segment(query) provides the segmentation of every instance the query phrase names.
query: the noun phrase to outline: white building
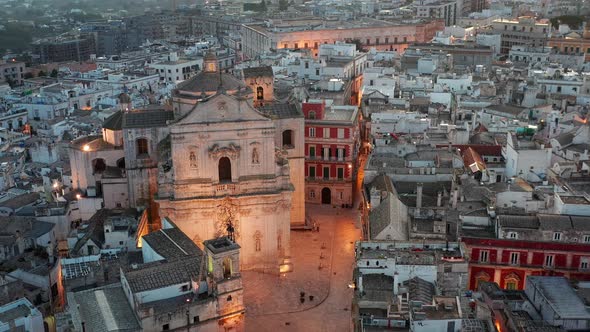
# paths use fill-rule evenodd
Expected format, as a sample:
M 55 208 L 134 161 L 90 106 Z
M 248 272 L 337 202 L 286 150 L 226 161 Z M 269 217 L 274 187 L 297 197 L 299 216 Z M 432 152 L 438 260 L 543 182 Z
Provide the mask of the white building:
M 104 242 L 104 249 L 116 249 L 126 251 L 135 249 L 136 245 L 135 232 L 137 228 L 137 220 L 129 215 L 118 215 L 116 216 L 110 216 L 105 222 L 103 228 L 105 241 Z
M 540 176 L 547 173 L 547 170 L 550 166 L 551 154 L 551 148 L 531 141 L 519 140 L 513 135 L 508 132 L 506 148 L 505 146 L 502 151 L 506 163 L 506 177 L 517 176 L 529 181 L 534 181 L 536 182 L 541 180 Z
M 44 330 L 43 316 L 39 310 L 33 306 L 27 298 L 21 298 L 17 300 L 6 304 L 0 307 L 0 332 L 19 331 L 28 331 L 35 332 Z
M 9 130 L 18 130 L 22 128 L 24 124 L 28 123 L 28 113 L 26 109 L 13 109 L 0 115 L 0 127 L 5 128 Z
M 458 1 L 446 1 L 442 0 L 433 2 L 425 0 L 420 0 L 415 6 L 417 11 L 416 16 L 420 18 L 436 18 L 445 20 L 445 26 L 451 26 L 456 24 L 458 16 L 461 16 L 461 10 L 458 6 Z
M 375 138 L 383 134 L 396 133 L 423 133 L 431 126 L 431 121 L 426 114 L 414 112 L 398 111 L 392 110 L 390 111 L 376 112 L 371 114 L 371 135 Z
M 462 75 L 458 76 L 455 74 L 449 75 L 443 74 L 438 76 L 436 82 L 435 86 L 438 85 L 442 87 L 443 89 L 447 89 L 457 94 L 471 94 L 472 90 L 472 75 L 470 74 Z
M 572 287 L 567 279 L 562 277 L 528 276 L 526 280 L 525 289 L 525 294 L 536 310 L 541 316 L 542 320 L 553 326 L 558 326 L 568 331 L 587 331 L 590 327 L 590 313 L 584 302 Z
M 28 119 L 36 121 L 45 121 L 54 119 L 54 118 L 67 115 L 69 107 L 68 98 L 59 98 L 38 94 L 36 95 L 31 95 L 24 98 L 19 102 L 14 104 L 15 109 L 26 109 L 27 113 Z
M 542 70 L 529 71 L 529 77 L 532 77 L 540 88 L 542 93 L 552 94 L 554 93 L 558 94 L 577 95 L 583 92 L 585 77 L 574 71 L 569 71 L 556 65 L 552 65 Z
M 513 62 L 522 62 L 531 65 L 538 63 L 545 63 L 549 61 L 551 51 L 551 47 L 542 47 L 536 48 L 528 47 L 520 45 L 515 45 L 510 49 L 509 54 L 509 59 Z
M 166 58 L 165 60 L 153 63 L 149 67 L 155 68 L 159 75 L 160 81 L 176 83 L 189 79 L 196 74 L 198 70 L 202 69 L 203 65 L 203 58 L 182 58 L 178 56 L 177 52 L 171 52 Z
M 396 77 L 385 68 L 377 68 L 373 68 L 367 69 L 363 76 L 363 84 L 361 88 L 361 95 L 367 95 L 374 91 L 377 91 L 383 95 L 388 97 L 389 102 L 393 104 L 395 97 L 395 89 L 397 81 Z
M 555 195 L 554 208 L 554 212 L 557 214 L 569 215 L 582 216 L 590 216 L 590 200 L 584 196 L 564 195 L 556 193 Z
M 333 44 L 321 44 L 316 55 L 317 59 L 306 56 L 295 57 L 296 60 L 292 61 L 288 64 L 288 70 L 289 74 L 295 74 L 300 78 L 316 80 L 335 78 L 344 79 L 350 79 L 362 74 L 366 66 L 367 58 L 367 54 L 355 51 L 357 45 L 339 42 Z

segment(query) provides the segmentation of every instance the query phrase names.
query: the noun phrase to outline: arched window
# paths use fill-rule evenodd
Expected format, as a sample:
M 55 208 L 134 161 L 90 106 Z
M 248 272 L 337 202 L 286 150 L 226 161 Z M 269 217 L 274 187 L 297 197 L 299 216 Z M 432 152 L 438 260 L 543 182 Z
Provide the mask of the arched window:
M 232 181 L 231 168 L 231 162 L 229 158 L 227 157 L 222 157 L 219 161 L 218 169 L 219 177 L 219 182 L 230 182 Z
M 232 262 L 230 257 L 226 257 L 223 261 L 223 275 L 224 279 L 227 279 L 231 277 L 232 273 Z
M 504 278 L 504 288 L 507 290 L 517 290 L 518 288 L 519 283 L 520 279 L 517 274 L 511 273 Z
M 288 148 L 292 148 L 294 147 L 293 142 L 293 131 L 291 130 L 284 130 L 282 134 L 282 142 L 283 147 Z
M 308 116 L 310 120 L 311 119 L 316 119 L 316 113 L 314 111 L 310 111 Z
M 121 159 L 117 160 L 117 167 L 121 169 L 125 169 L 125 158 L 119 158 Z
M 97 174 L 99 174 L 103 172 L 106 168 L 106 164 L 104 159 L 99 158 L 92 160 L 93 170 L 93 174 L 99 173 Z
M 148 143 L 147 139 L 143 138 L 140 138 L 136 140 L 136 153 L 137 157 L 147 157 L 148 155 Z
M 264 98 L 264 91 L 263 87 L 259 86 L 258 88 L 257 86 L 256 92 L 256 96 L 257 100 L 263 100 Z

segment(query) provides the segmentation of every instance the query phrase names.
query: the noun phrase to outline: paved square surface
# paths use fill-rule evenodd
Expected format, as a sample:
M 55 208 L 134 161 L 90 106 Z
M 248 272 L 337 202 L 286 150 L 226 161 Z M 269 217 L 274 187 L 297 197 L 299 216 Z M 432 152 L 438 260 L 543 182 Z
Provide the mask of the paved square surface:
M 352 281 L 352 275 L 354 264 L 354 242 L 360 239 L 360 228 L 357 210 L 336 208 L 329 206 L 307 205 L 307 214 L 319 224 L 319 232 L 303 231 L 291 231 L 291 252 L 294 271 L 281 276 L 271 275 L 250 271 L 242 272 L 244 287 L 244 301 L 246 306 L 245 331 L 310 331 L 351 331 L 351 316 L 352 290 L 347 287 Z M 301 292 L 306 293 L 301 303 Z

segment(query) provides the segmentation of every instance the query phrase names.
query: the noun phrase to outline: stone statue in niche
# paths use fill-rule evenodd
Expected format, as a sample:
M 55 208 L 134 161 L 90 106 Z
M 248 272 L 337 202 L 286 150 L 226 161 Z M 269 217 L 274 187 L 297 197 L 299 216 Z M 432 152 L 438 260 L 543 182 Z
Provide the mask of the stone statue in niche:
M 189 155 L 189 163 L 191 168 L 196 168 L 197 166 L 197 161 L 196 156 L 194 151 L 191 151 Z
M 262 235 L 260 231 L 256 231 L 254 235 L 255 245 L 255 251 L 261 251 L 261 241 Z
M 215 237 L 228 236 L 230 240 L 235 241 L 239 236 L 238 230 L 239 228 L 237 214 L 237 207 L 232 200 L 227 196 L 217 207 L 217 217 L 216 230 Z
M 252 151 L 252 163 L 255 164 L 259 164 L 259 153 L 257 148 L 255 146 Z

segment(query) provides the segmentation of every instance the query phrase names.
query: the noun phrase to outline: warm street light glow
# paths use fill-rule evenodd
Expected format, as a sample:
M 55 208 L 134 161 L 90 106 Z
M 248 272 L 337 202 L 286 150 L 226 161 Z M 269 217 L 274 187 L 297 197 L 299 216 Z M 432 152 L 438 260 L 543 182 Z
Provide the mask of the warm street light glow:
M 81 199 L 81 195 L 80 194 L 76 194 L 76 197 L 79 201 Z
M 58 183 L 56 182 L 54 183 L 53 184 L 53 188 L 56 189 L 58 188 Z
M 84 145 L 83 148 L 84 151 L 89 151 L 90 149 L 89 145 Z

